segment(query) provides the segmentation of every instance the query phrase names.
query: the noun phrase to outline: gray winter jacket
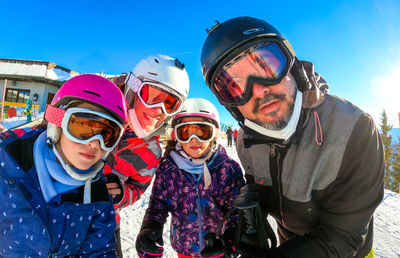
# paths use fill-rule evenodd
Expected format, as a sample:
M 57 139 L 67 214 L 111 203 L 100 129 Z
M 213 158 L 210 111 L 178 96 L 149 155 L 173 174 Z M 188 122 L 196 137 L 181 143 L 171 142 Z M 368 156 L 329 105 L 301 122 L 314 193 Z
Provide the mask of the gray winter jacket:
M 373 214 L 383 197 L 383 186 L 384 164 L 382 143 L 378 132 L 370 116 L 351 103 L 338 97 L 321 94 L 318 88 L 303 93 L 303 106 L 301 118 L 295 134 L 288 142 L 276 141 L 256 134 L 248 129 L 239 131 L 237 143 L 238 154 L 245 171 L 248 182 L 254 182 L 264 186 L 261 201 L 262 209 L 272 215 L 278 223 L 278 231 L 281 244 L 277 251 L 289 257 L 365 257 L 372 249 L 373 225 Z

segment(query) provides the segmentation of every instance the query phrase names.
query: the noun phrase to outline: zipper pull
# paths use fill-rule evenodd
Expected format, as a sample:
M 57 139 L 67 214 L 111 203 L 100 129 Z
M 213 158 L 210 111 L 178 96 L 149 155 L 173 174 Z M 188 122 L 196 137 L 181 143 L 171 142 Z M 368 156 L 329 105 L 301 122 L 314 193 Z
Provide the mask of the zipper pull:
M 270 148 L 270 156 L 274 157 L 276 155 L 275 150 L 275 145 L 272 144 Z

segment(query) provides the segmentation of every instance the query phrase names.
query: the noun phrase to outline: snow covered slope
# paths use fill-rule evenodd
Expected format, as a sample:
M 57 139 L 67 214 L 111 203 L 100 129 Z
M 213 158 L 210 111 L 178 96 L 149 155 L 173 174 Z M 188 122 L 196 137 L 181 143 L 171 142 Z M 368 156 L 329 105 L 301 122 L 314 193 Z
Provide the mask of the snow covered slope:
M 385 191 L 385 196 L 381 204 L 377 209 L 374 216 L 374 245 L 375 257 L 400 257 L 400 195 L 389 191 Z M 138 257 L 135 248 L 136 235 L 138 234 L 145 211 L 147 207 L 151 189 L 149 188 L 144 194 L 141 199 L 132 206 L 124 209 L 121 213 L 122 220 L 121 223 L 121 229 L 122 249 L 125 257 Z M 164 227 L 164 257 L 170 258 L 177 257 L 176 253 L 171 247 L 169 243 L 169 221 Z M 226 141 L 221 141 L 227 150 L 228 155 L 239 162 L 235 147 L 226 148 Z M 271 225 L 276 226 L 275 222 L 271 222 Z

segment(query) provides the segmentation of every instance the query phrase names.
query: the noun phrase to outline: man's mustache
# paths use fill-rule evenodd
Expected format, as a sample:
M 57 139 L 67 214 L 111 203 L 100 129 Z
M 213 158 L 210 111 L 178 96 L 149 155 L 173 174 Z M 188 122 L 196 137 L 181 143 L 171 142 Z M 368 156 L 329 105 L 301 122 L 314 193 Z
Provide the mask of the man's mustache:
M 255 104 L 252 111 L 255 115 L 258 111 L 261 105 L 262 105 L 272 100 L 277 99 L 283 101 L 287 100 L 286 99 L 286 95 L 284 94 L 278 94 L 272 93 L 270 94 L 269 94 L 263 98 L 259 98 L 255 99 Z

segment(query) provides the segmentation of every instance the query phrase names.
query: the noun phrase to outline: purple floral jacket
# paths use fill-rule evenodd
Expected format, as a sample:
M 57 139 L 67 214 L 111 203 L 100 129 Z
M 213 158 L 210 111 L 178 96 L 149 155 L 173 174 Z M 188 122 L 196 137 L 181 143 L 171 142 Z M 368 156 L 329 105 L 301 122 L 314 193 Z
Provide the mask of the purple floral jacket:
M 224 148 L 220 146 L 216 153 L 207 164 L 211 177 L 211 184 L 208 189 L 204 189 L 204 176 L 198 179 L 193 175 L 185 171 L 179 169 L 170 156 L 162 159 L 157 171 L 148 208 L 146 211 L 145 220 L 152 220 L 164 224 L 168 216 L 168 212 L 172 216 L 171 221 L 170 238 L 171 244 L 175 251 L 181 254 L 191 256 L 199 256 L 201 251 L 204 247 L 203 238 L 206 234 L 211 232 L 215 233 L 219 225 L 232 206 L 233 201 L 238 194 L 239 190 L 244 184 L 243 174 L 239 164 L 228 156 Z M 237 213 L 233 213 L 223 224 L 222 231 L 236 227 L 237 221 Z

